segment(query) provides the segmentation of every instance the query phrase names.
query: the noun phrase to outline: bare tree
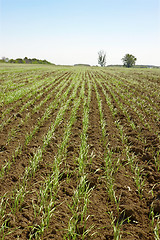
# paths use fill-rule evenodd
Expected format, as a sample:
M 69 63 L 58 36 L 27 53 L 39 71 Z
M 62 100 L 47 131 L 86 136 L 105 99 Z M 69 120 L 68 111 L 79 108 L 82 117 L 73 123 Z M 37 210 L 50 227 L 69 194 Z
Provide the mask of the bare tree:
M 104 67 L 106 64 L 106 53 L 102 50 L 101 49 L 98 53 L 98 64 L 102 67 Z

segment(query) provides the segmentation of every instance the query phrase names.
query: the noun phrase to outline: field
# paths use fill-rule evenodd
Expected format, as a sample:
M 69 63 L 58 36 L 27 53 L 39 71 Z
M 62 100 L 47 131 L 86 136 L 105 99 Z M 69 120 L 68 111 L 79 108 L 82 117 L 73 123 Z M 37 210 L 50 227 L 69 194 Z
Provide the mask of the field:
M 78 67 L 1 64 L 0 69 L 0 239 L 10 240 L 41 239 L 45 240 L 54 239 L 58 240 L 62 239 L 131 240 L 160 240 L 160 124 L 160 69 L 138 69 L 87 67 Z

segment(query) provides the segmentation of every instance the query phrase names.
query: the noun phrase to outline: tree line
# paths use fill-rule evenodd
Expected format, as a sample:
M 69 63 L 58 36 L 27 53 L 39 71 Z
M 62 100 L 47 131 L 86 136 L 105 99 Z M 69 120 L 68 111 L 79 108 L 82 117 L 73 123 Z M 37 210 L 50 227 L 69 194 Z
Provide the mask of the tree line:
M 30 64 L 53 64 L 51 63 L 50 62 L 46 60 L 42 60 L 34 58 L 28 58 L 26 57 L 22 59 L 23 58 L 11 59 L 5 57 L 1 57 L 3 58 L 0 60 L 1 63 L 15 63 Z
M 30 64 L 53 64 L 51 63 L 50 62 L 46 60 L 42 60 L 35 58 L 28 58 L 26 57 L 22 59 L 23 58 L 11 59 L 4 57 L 2 57 L 2 59 L 0 59 L 0 63 L 13 63 Z M 134 56 L 130 54 L 126 54 L 122 59 L 123 63 L 124 66 L 129 68 L 135 65 L 136 60 L 138 60 Z M 104 67 L 106 64 L 106 53 L 102 50 L 98 52 L 98 64 L 102 67 Z

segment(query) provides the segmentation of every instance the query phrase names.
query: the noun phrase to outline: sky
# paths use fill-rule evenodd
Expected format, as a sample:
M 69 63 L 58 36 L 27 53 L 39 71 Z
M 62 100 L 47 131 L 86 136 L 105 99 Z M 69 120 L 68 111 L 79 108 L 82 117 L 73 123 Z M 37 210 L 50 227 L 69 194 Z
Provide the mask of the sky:
M 0 0 L 0 59 L 4 56 L 10 58 L 22 58 L 26 57 L 31 58 L 45 59 L 55 64 L 70 65 L 81 63 L 96 65 L 98 64 L 98 51 L 103 50 L 106 52 L 106 65 L 117 64 L 122 64 L 122 59 L 126 53 L 134 55 L 137 59 L 136 64 L 147 64 L 160 66 L 160 0 Z

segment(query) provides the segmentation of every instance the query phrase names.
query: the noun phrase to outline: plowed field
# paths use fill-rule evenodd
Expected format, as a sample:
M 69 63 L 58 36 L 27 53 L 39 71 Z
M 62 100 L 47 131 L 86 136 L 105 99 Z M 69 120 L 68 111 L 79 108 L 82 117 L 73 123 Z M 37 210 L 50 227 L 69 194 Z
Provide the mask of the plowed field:
M 84 67 L 33 66 L 11 65 L 0 65 L 0 239 L 10 240 L 41 239 L 45 240 L 54 239 L 58 240 L 62 239 L 133 240 L 158 240 L 160 233 L 160 103 L 160 69 L 139 69 Z

